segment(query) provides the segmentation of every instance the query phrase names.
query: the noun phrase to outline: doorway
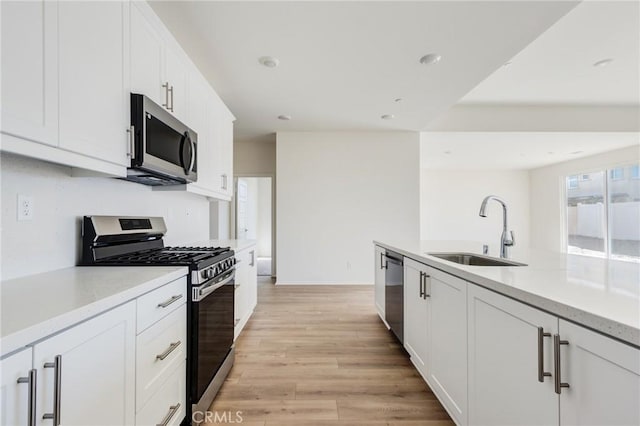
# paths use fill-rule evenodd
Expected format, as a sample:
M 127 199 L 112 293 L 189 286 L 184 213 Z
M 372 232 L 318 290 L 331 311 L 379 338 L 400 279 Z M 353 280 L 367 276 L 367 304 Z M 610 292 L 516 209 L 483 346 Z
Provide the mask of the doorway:
M 235 215 L 235 234 L 237 239 L 247 239 L 256 240 L 257 275 L 271 277 L 273 273 L 273 219 L 272 214 L 273 190 L 271 177 L 237 177 L 236 182 Z

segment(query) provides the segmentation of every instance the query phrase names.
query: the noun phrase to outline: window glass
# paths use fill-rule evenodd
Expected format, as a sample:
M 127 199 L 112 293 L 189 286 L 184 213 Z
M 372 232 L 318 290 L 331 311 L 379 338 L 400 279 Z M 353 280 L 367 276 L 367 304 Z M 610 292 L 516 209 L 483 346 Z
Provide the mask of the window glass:
M 610 251 L 612 257 L 628 260 L 640 259 L 640 179 L 634 177 L 634 167 L 637 174 L 638 165 L 628 166 L 628 167 L 612 169 L 609 178 L 608 184 Z
M 587 174 L 581 174 L 582 179 L 578 179 L 578 175 L 567 177 L 567 219 L 568 241 L 568 252 L 603 257 L 607 256 L 605 243 L 606 233 L 605 187 L 605 173 L 601 171 Z

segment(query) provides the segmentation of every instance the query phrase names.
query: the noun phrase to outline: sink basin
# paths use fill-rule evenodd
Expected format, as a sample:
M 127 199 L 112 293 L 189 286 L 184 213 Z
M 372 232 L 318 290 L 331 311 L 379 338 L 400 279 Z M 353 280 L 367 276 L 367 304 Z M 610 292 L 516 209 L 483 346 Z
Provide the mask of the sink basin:
M 428 255 L 440 258 L 441 259 L 465 265 L 480 266 L 528 266 L 525 264 L 508 260 L 479 255 L 471 253 L 457 252 L 453 252 L 451 253 L 427 253 Z

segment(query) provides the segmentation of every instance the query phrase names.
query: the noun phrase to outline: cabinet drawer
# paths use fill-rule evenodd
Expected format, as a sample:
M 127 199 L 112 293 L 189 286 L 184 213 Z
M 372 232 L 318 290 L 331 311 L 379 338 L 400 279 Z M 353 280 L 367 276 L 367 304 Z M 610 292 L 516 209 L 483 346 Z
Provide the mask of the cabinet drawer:
M 187 298 L 187 278 L 183 277 L 151 292 L 137 299 L 137 334 L 139 334 L 144 330 L 160 319 L 172 312 L 184 304 Z
M 182 304 L 180 308 L 176 310 L 137 336 L 136 373 L 136 399 L 138 410 L 146 403 L 166 379 L 186 358 L 186 305 Z
M 186 387 L 185 383 L 186 369 L 186 363 L 184 360 L 182 363 L 161 386 L 153 396 L 136 415 L 136 425 L 141 426 L 155 426 L 163 423 L 170 416 L 166 424 L 168 426 L 180 424 L 185 415 L 185 405 Z

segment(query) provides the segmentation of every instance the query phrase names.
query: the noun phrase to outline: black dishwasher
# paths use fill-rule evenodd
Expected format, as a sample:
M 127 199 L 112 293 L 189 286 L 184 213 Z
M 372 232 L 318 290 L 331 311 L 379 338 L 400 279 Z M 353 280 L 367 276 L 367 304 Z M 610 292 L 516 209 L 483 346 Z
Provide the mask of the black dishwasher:
M 404 311 L 403 306 L 404 302 L 403 289 L 404 281 L 403 260 L 403 256 L 397 253 L 387 250 L 384 261 L 386 265 L 385 278 L 385 318 L 387 323 L 399 341 L 403 344 L 403 333 Z

